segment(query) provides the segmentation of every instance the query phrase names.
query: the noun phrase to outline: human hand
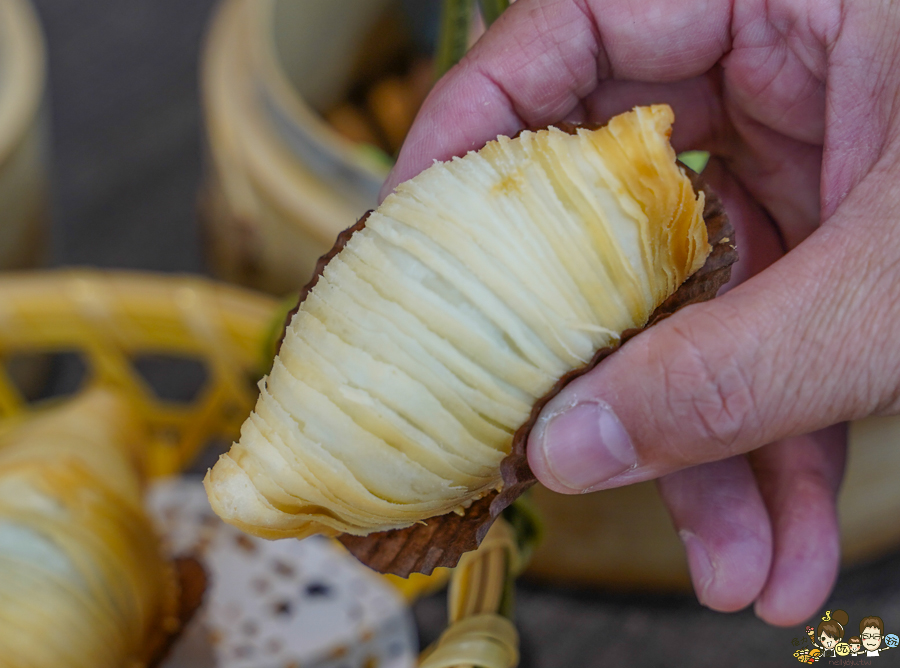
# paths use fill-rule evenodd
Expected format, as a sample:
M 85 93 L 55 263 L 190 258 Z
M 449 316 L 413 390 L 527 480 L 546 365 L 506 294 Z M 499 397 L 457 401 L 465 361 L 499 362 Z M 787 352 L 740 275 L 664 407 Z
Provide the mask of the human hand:
M 720 194 L 735 228 L 741 259 L 734 272 L 733 289 L 711 302 L 688 307 L 627 343 L 622 350 L 573 383 L 546 406 L 527 446 L 530 465 L 543 484 L 564 494 L 603 489 L 654 478 L 684 542 L 696 592 L 701 602 L 717 610 L 736 610 L 754 602 L 757 615 L 773 624 L 795 625 L 821 607 L 836 578 L 840 553 L 834 500 L 843 470 L 846 420 L 900 411 L 900 340 L 893 333 L 900 324 L 900 242 L 893 222 L 900 211 L 900 98 L 897 93 L 900 82 L 900 10 L 886 1 L 716 0 L 520 0 L 506 11 L 461 63 L 440 80 L 420 111 L 382 194 L 432 163 L 480 147 L 495 136 L 561 121 L 602 121 L 637 104 L 668 102 L 676 110 L 675 149 L 707 149 L 713 156 L 704 176 Z

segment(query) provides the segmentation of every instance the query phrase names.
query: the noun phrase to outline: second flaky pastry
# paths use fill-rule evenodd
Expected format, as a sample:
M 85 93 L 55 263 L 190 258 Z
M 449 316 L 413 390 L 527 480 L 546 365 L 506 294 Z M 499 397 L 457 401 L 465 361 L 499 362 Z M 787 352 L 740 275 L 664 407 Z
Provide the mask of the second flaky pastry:
M 47 410 L 13 427 L 3 423 L 0 434 L 0 667 L 5 668 L 142 668 L 156 663 L 179 626 L 179 590 L 174 569 L 164 557 L 159 539 L 142 507 L 143 457 L 147 436 L 123 397 L 95 388 L 63 406 Z
M 703 218 L 704 197 L 695 193 L 668 141 L 674 114 L 662 104 L 621 114 L 599 129 L 525 131 L 512 140 L 502 136 L 477 152 L 435 165 L 396 189 L 328 264 L 293 316 L 255 409 L 242 428 L 241 438 L 208 474 L 205 482 L 212 506 L 223 519 L 251 533 L 268 538 L 347 533 L 357 535 L 404 527 L 450 511 L 463 512 L 473 501 L 501 486 L 499 463 L 509 453 L 514 432 L 527 421 L 533 406 L 564 374 L 588 364 L 597 350 L 616 344 L 623 331 L 644 325 L 654 310 L 703 264 L 710 250 Z

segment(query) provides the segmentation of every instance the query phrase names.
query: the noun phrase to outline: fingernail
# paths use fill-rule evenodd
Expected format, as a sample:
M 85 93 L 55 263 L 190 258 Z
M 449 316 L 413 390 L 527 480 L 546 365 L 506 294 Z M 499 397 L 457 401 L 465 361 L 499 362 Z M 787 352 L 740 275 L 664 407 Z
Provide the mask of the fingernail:
M 709 554 L 702 542 L 694 533 L 682 529 L 679 534 L 686 552 L 690 574 L 698 601 L 703 605 L 707 605 L 706 600 L 708 590 L 714 579 L 715 573 Z
M 583 491 L 600 484 L 636 465 L 636 454 L 630 438 L 621 423 L 608 405 L 602 402 L 591 401 L 579 403 L 551 417 L 542 434 L 541 445 L 547 464 L 552 474 L 560 483 L 573 490 Z

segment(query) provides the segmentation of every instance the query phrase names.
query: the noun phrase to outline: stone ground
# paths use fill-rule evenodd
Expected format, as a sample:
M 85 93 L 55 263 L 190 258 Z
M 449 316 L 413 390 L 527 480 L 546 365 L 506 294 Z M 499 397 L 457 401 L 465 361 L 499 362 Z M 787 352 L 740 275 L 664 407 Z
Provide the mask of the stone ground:
M 193 272 L 203 271 L 195 222 L 195 198 L 202 170 L 201 116 L 198 104 L 198 58 L 212 0 L 35 0 L 48 40 L 53 163 L 54 213 L 51 256 L 53 265 L 85 265 Z M 545 588 L 525 583 L 518 589 L 518 624 L 522 634 L 522 668 L 557 668 L 615 666 L 726 666 L 737 667 L 793 665 L 791 638 L 804 635 L 802 628 L 776 629 L 763 625 L 749 611 L 724 616 L 701 608 L 691 597 L 638 596 Z M 889 631 L 900 631 L 900 554 L 844 573 L 827 607 L 846 609 L 853 621 L 871 613 L 882 616 Z M 416 607 L 423 643 L 434 639 L 446 623 L 442 599 L 438 596 L 421 601 Z M 890 653 L 880 662 L 894 663 Z

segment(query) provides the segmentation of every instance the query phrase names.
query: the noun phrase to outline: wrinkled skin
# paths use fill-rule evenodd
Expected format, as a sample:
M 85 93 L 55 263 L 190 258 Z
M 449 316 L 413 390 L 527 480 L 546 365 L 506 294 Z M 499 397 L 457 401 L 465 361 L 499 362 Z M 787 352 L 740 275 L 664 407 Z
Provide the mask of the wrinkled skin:
M 712 302 L 690 307 L 646 332 L 569 387 L 547 406 L 528 447 L 530 465 L 544 485 L 569 494 L 655 478 L 684 543 L 697 596 L 709 608 L 730 612 L 754 603 L 758 616 L 778 626 L 798 623 L 818 610 L 833 585 L 840 560 L 835 497 L 844 468 L 845 420 L 900 412 L 900 237 L 895 232 L 900 209 L 898 90 L 900 75 L 900 5 L 878 0 L 518 0 L 485 34 L 462 62 L 437 84 L 416 119 L 383 194 L 432 163 L 480 147 L 494 136 L 564 120 L 601 121 L 638 103 L 669 102 L 676 110 L 675 149 L 706 149 L 714 155 L 705 175 L 722 196 L 737 231 L 741 255 L 729 291 Z M 613 444 L 614 460 L 603 456 L 602 443 Z M 607 408 L 599 421 L 590 408 Z

